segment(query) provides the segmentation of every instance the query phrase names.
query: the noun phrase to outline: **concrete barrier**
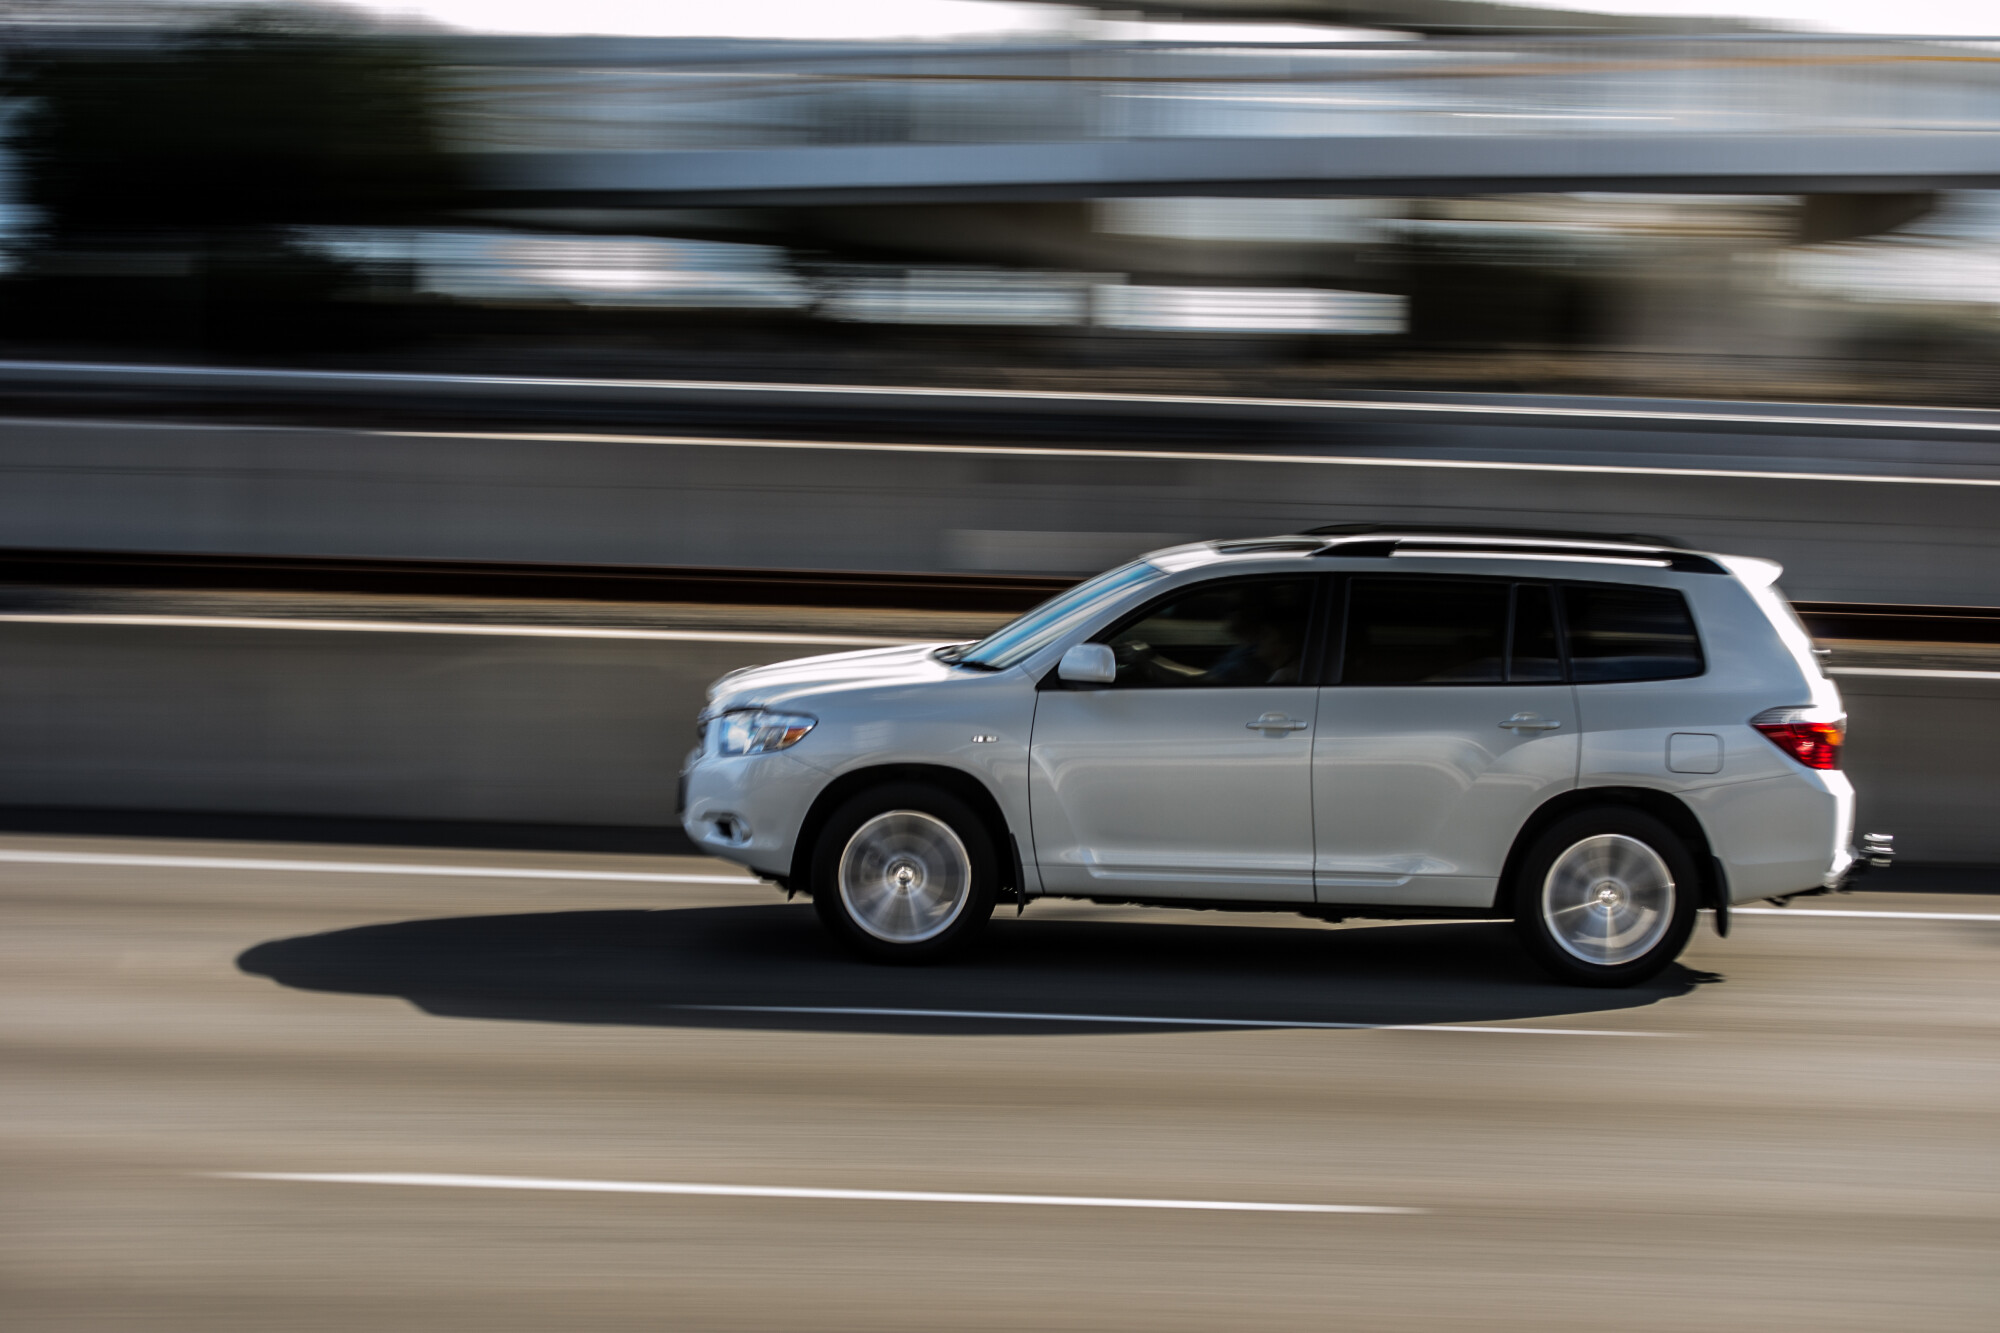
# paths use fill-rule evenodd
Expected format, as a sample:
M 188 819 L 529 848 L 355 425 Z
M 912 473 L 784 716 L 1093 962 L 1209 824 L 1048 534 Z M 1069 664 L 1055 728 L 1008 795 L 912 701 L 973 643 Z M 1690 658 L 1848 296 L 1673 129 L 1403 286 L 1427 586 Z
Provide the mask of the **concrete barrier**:
M 1984 419 L 1944 432 L 1967 438 L 1918 450 L 1887 421 L 1818 438 L 1814 426 L 1706 421 L 1695 441 L 1713 467 L 1689 459 L 1691 422 L 1492 415 L 1470 403 L 1426 424 L 1327 414 L 1299 450 L 1110 452 L 1059 446 L 712 440 L 577 432 L 437 433 L 61 421 L 0 421 L 0 546 L 83 551 L 867 570 L 1084 573 L 1175 538 L 1294 530 L 1337 521 L 1390 520 L 1665 531 L 1709 548 L 1781 560 L 1792 597 L 1827 601 L 2000 604 L 2000 477 L 1985 477 Z M 672 822 L 674 774 L 705 684 L 728 667 L 804 654 L 810 646 L 151 627 L 0 626 L 0 805 L 664 827 Z M 1908 858 L 2000 863 L 1989 738 L 2000 737 L 2000 682 L 1846 676 L 1864 825 L 1897 833 Z
M 348 430 L 0 421 L 0 546 L 90 551 L 908 571 L 971 570 L 1082 574 L 1176 536 L 1254 535 L 1344 521 L 1416 521 L 1666 532 L 1709 549 L 1771 557 L 1787 565 L 1786 592 L 1806 600 L 2000 605 L 2000 483 L 1978 474 L 1951 484 L 1871 479 L 1852 458 L 1856 442 L 1786 437 L 1783 451 L 1845 450 L 1839 478 L 1689 466 L 1686 429 L 1609 428 L 1593 458 L 1683 460 L 1650 473 L 1621 463 L 1539 462 L 1552 431 L 1597 431 L 1597 426 L 1493 421 L 1447 426 L 1341 426 L 1344 435 L 1295 454 L 1155 451 L 1149 455 L 1058 447 L 713 441 L 576 433 L 439 435 Z M 1709 463 L 1770 459 L 1768 435 L 1709 433 L 1699 443 Z M 1935 461 L 1901 471 L 1950 481 Z M 1977 473 L 1983 443 L 1955 468 Z M 1908 443 L 1881 440 L 1885 459 Z
M 0 805 L 333 816 L 382 819 L 672 826 L 677 772 L 708 682 L 734 666 L 810 654 L 812 646 L 262 629 L 9 624 L 0 627 Z
M 672 828 L 676 776 L 708 681 L 728 669 L 842 646 L 267 629 L 0 623 L 0 806 Z M 1893 831 L 1905 858 L 1929 862 L 2000 863 L 2000 777 L 1984 738 L 2000 735 L 2000 681 L 1842 676 L 1853 724 L 1850 760 L 1865 829 Z
M 1924 863 L 2000 864 L 2000 765 L 1995 762 L 1994 742 L 2000 738 L 2000 681 L 1943 677 L 1891 677 L 1843 674 L 1836 676 L 1850 716 L 1850 741 L 1844 763 L 1856 787 L 1858 830 L 1893 832 L 1901 858 Z

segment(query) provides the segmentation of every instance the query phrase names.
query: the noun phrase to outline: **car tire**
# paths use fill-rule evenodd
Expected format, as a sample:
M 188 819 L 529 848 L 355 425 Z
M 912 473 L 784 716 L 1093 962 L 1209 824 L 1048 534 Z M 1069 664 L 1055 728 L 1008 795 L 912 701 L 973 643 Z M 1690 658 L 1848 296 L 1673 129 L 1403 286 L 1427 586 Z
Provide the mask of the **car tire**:
M 1691 937 L 1701 888 L 1696 863 L 1682 839 L 1662 821 L 1636 809 L 1606 806 L 1566 816 L 1536 837 L 1521 862 L 1513 887 L 1516 929 L 1526 948 L 1546 970 L 1567 983 L 1599 987 L 1626 987 L 1651 979 L 1678 957 Z
M 966 946 L 992 915 L 1000 876 L 997 850 L 986 824 L 964 801 L 940 789 L 916 783 L 894 783 L 872 788 L 849 799 L 836 810 L 817 837 L 812 860 L 812 901 L 821 920 L 848 948 L 877 961 L 921 962 L 938 960 Z

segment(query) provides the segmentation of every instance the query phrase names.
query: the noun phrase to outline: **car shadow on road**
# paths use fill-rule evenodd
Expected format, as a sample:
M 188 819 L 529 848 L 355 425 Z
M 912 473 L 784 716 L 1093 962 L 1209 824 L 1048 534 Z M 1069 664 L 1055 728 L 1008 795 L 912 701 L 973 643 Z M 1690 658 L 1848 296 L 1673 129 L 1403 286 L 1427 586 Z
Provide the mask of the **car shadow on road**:
M 971 955 L 939 967 L 876 966 L 847 956 L 819 926 L 809 905 L 801 903 L 650 911 L 585 911 L 428 919 L 374 925 L 261 943 L 238 957 L 242 971 L 303 990 L 402 997 L 431 1015 L 494 1020 L 799 1030 L 1044 1034 L 1123 1028 L 1148 1031 L 1194 1030 L 1216 1022 L 1249 1027 L 1303 1023 L 1394 1025 L 1564 1018 L 1648 1006 L 1716 978 L 1677 965 L 1646 986 L 1608 991 L 1560 986 L 1539 973 L 1503 923 L 1437 923 L 1334 929 L 1321 925 L 1221 924 L 1001 916 Z

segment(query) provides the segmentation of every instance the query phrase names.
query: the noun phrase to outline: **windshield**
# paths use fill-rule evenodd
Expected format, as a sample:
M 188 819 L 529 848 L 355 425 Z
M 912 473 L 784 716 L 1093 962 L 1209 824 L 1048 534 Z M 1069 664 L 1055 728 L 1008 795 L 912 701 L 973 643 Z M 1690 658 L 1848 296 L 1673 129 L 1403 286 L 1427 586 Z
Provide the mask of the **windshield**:
M 1068 632 L 1089 615 L 1101 601 L 1130 588 L 1163 577 L 1165 572 L 1142 560 L 1096 576 L 1047 601 L 976 644 L 948 659 L 958 664 L 999 671 L 1019 663 Z

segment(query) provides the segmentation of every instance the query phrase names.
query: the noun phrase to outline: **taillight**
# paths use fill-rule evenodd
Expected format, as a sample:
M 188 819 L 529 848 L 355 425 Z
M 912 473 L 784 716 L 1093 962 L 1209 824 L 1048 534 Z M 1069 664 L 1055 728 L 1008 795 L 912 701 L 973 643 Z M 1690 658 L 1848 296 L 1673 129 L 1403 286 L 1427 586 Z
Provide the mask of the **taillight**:
M 1808 768 L 1823 770 L 1838 769 L 1845 737 L 1845 718 L 1814 720 L 1807 715 L 1814 710 L 1794 707 L 1769 709 L 1750 720 L 1751 724 L 1787 754 Z

